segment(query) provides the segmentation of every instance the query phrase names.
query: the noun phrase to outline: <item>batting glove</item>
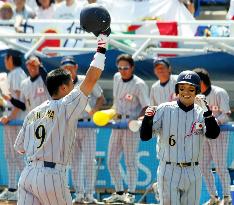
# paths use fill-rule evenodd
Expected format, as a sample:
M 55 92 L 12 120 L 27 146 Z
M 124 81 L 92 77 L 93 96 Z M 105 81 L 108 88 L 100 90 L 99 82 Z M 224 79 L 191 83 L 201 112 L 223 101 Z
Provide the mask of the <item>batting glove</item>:
M 207 102 L 198 95 L 198 96 L 195 97 L 195 99 L 194 103 L 200 106 L 204 112 L 207 112 L 208 111 L 208 107 Z
M 148 117 L 153 116 L 154 116 L 156 112 L 156 108 L 158 107 L 154 106 L 150 106 L 146 109 L 145 114 L 145 116 L 150 116 Z
M 97 44 L 99 48 L 105 48 L 106 49 L 108 45 L 109 39 L 109 37 L 107 35 L 103 34 L 99 34 L 97 38 Z

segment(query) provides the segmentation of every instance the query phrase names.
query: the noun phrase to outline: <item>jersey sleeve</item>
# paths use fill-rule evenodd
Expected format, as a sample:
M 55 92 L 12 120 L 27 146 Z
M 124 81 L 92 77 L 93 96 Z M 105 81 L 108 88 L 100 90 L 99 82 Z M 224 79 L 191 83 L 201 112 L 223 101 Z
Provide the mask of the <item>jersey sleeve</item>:
M 23 125 L 20 130 L 17 136 L 16 140 L 14 144 L 14 149 L 18 152 L 23 153 L 25 152 L 24 147 L 25 132 L 28 119 L 29 114 L 25 119 Z
M 99 84 L 96 84 L 94 87 L 93 91 L 92 92 L 93 95 L 97 98 L 99 98 L 101 95 L 102 97 L 103 91 Z
M 25 82 L 24 79 L 21 83 L 20 89 L 21 93 L 20 91 L 20 96 L 19 100 L 23 102 L 27 101 L 26 100 L 24 86 L 25 88 Z
M 155 134 L 159 134 L 163 125 L 163 118 L 164 110 L 166 107 L 162 104 L 158 106 L 156 112 L 156 113 L 153 120 L 153 133 Z
M 220 105 L 219 106 L 222 113 L 226 113 L 226 114 L 228 113 L 229 115 L 230 111 L 229 100 L 229 96 L 227 92 L 224 90 L 221 91 L 223 92 L 219 92 Z
M 81 112 L 82 113 L 86 106 L 88 101 L 88 97 L 84 95 L 84 93 L 80 91 L 80 87 L 78 86 L 77 86 L 66 96 L 62 99 L 62 104 L 64 107 L 66 113 L 66 117 L 68 121 L 71 117 L 72 118 L 78 119 L 78 114 L 79 116 Z
M 23 70 L 19 69 L 20 70 L 16 70 L 18 71 L 13 74 L 15 75 L 12 75 L 11 82 L 10 82 L 12 90 L 17 91 L 17 90 L 20 91 L 21 89 L 21 83 L 26 77 L 26 75 Z
M 155 97 L 154 92 L 155 94 L 155 89 L 152 85 L 150 92 L 150 105 L 156 106 Z
M 117 76 L 115 73 L 113 80 L 113 106 L 116 107 L 117 107 L 116 102 L 116 97 L 114 97 L 118 95 L 116 94 L 117 80 Z
M 149 97 L 149 92 L 148 87 L 145 83 L 141 83 L 139 84 L 138 85 L 139 95 L 138 97 L 142 108 L 147 107 L 145 106 L 149 106 L 150 102 Z

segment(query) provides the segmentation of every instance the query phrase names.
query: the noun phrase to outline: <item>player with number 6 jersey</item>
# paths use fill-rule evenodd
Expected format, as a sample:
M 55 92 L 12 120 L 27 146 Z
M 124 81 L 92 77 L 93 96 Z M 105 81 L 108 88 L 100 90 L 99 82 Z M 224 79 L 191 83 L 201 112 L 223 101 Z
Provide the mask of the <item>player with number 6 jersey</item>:
M 200 93 L 200 78 L 195 72 L 189 71 L 184 71 L 179 74 L 175 87 L 175 91 L 179 98 L 177 101 L 163 103 L 157 107 L 156 112 L 150 107 L 146 111 L 142 124 L 141 131 L 141 140 L 146 141 L 152 138 L 152 134 L 156 134 L 158 137 L 157 150 L 157 156 L 160 161 L 157 173 L 158 181 L 160 204 L 165 205 L 171 204 L 186 205 L 190 204 L 199 205 L 202 178 L 199 166 L 199 162 L 202 156 L 202 147 L 205 137 L 213 139 L 218 137 L 220 130 L 218 125 L 210 110 L 208 110 L 206 103 L 201 99 L 197 99 L 196 94 Z M 201 106 L 194 104 L 195 99 L 200 102 Z

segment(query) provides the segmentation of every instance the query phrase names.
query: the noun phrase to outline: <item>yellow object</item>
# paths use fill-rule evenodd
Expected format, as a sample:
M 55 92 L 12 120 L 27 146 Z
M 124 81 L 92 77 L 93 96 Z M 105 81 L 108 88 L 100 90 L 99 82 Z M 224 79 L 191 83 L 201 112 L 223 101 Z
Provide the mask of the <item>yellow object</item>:
M 93 120 L 96 125 L 100 126 L 104 126 L 109 123 L 110 120 L 114 118 L 113 117 L 117 114 L 116 113 L 115 109 L 109 109 L 107 110 L 103 110 L 95 112 L 93 116 Z

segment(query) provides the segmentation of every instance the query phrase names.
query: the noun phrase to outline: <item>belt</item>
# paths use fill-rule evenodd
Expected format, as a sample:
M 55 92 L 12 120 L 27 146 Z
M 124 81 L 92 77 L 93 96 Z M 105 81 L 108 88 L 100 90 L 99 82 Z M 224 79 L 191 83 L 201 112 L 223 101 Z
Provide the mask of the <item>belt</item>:
M 117 117 L 116 115 L 117 119 L 126 119 L 131 117 L 129 115 L 125 115 L 117 114 Z
M 55 168 L 56 164 L 57 163 L 52 162 L 44 161 L 44 167 Z
M 92 120 L 89 118 L 87 119 L 79 119 L 78 122 L 84 122 L 88 121 L 88 122 Z
M 166 164 L 172 164 L 173 165 L 174 164 L 181 167 L 182 168 L 192 166 L 198 166 L 199 164 L 199 162 L 190 162 L 180 163 L 170 162 L 166 162 Z
M 39 161 L 31 161 L 27 164 L 29 164 L 29 166 L 42 167 L 50 168 L 55 169 L 66 171 L 66 165 L 59 164 L 52 162 L 45 161 L 41 161 L 37 160 Z

